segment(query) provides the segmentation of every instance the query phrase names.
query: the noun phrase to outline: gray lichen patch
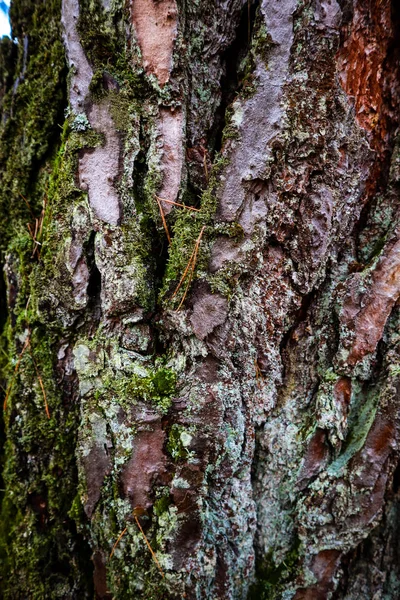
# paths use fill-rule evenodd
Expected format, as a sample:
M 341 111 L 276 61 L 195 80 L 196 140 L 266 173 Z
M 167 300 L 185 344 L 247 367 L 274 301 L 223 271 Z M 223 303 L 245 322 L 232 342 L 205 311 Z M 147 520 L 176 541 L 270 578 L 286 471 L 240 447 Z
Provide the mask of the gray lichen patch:
M 152 284 L 150 265 L 143 260 L 146 240 L 142 239 L 142 246 L 139 241 L 140 231 L 136 223 L 132 223 L 119 227 L 105 229 L 97 233 L 95 241 L 95 259 L 102 279 L 101 296 L 103 309 L 107 315 L 115 315 L 119 314 L 134 315 L 140 320 L 144 310 L 152 308 L 154 300 L 154 292 Z
M 71 219 L 71 229 L 73 233 L 71 238 L 67 238 L 65 249 L 65 263 L 70 274 L 73 291 L 73 296 L 77 307 L 85 307 L 88 299 L 87 290 L 89 279 L 89 270 L 85 253 L 84 246 L 87 240 L 90 229 L 90 221 L 89 208 L 86 201 L 82 201 L 73 208 Z

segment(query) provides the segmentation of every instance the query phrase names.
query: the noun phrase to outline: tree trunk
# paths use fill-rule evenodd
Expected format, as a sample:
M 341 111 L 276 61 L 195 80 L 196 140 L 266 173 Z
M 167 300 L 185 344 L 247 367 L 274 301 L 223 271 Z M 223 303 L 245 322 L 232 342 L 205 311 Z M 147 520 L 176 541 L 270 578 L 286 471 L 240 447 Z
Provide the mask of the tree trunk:
M 395 599 L 400 597 L 400 470 L 398 466 L 400 359 L 400 140 L 396 137 L 399 117 L 400 11 L 396 0 L 56 0 L 12 0 L 11 17 L 14 42 L 3 37 L 0 47 L 1 256 L 6 280 L 0 284 L 1 375 L 4 403 L 2 508 L 0 528 L 1 587 L 4 598 L 194 599 Z

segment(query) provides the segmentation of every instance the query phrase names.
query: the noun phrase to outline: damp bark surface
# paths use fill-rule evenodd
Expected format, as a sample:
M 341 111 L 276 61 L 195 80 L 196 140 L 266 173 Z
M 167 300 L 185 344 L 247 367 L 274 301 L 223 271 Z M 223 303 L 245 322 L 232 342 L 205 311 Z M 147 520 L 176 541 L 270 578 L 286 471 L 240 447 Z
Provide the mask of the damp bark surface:
M 3 407 L 0 435 L 1 446 L 0 589 L 4 599 L 33 598 L 191 600 L 350 600 L 400 597 L 399 537 L 400 243 L 400 13 L 397 3 L 354 0 L 207 0 L 186 3 L 173 0 L 54 0 L 11 0 L 12 39 L 0 40 L 0 258 L 4 276 L 0 282 L 0 378 Z

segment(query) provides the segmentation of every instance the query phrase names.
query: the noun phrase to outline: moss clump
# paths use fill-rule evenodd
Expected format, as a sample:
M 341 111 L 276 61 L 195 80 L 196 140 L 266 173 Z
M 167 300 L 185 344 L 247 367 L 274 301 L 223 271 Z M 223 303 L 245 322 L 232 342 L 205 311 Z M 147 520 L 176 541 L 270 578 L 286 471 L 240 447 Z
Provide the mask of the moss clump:
M 174 235 L 169 251 L 169 255 L 160 296 L 166 305 L 168 301 L 166 297 L 178 283 L 188 263 L 200 234 L 202 227 L 206 226 L 198 251 L 195 272 L 207 271 L 209 254 L 207 242 L 215 235 L 212 226 L 217 205 L 217 191 L 219 184 L 219 175 L 229 161 L 226 157 L 219 155 L 214 162 L 207 189 L 202 194 L 200 213 L 182 209 L 175 213 L 175 221 L 172 227 Z M 176 296 L 173 303 L 175 306 L 180 304 L 186 286 L 185 282 Z
M 76 420 L 78 420 L 77 407 L 71 406 L 65 411 L 62 405 L 60 391 L 57 387 L 53 362 L 56 333 L 45 329 L 37 323 L 30 323 L 30 343 L 21 360 L 18 374 L 8 400 L 4 479 L 6 491 L 1 507 L 0 524 L 0 550 L 1 576 L 5 577 L 2 586 L 5 598 L 25 597 L 28 591 L 33 597 L 44 598 L 48 589 L 63 590 L 69 595 L 74 589 L 84 594 L 87 583 L 84 571 L 89 566 L 83 564 L 88 558 L 83 550 L 85 546 L 73 533 L 74 527 L 69 514 L 76 487 L 76 470 L 74 455 Z M 49 405 L 50 419 L 46 415 L 45 402 Z M 15 348 L 16 357 L 20 354 L 20 348 Z
M 248 600 L 278 600 L 288 583 L 294 580 L 297 575 L 300 551 L 301 543 L 297 538 L 292 548 L 286 555 L 284 560 L 278 565 L 275 564 L 271 555 L 267 556 L 256 563 L 256 582 L 251 586 L 248 596 Z
M 113 373 L 103 374 L 102 380 L 105 390 L 113 396 L 117 402 L 124 406 L 128 406 L 140 400 L 147 402 L 154 403 L 164 414 L 168 411 L 171 405 L 171 400 L 176 392 L 176 373 L 170 369 L 163 367 L 156 369 L 148 367 L 139 368 L 139 373 L 128 376 L 124 376 Z
M 91 64 L 98 68 L 110 61 L 115 57 L 118 51 L 118 40 L 116 30 L 107 23 L 104 7 L 99 0 L 81 0 L 78 27 L 78 31 L 83 48 Z
M 166 512 L 171 504 L 171 499 L 169 493 L 169 489 L 167 494 L 163 495 L 154 502 L 154 511 L 155 515 L 159 517 L 160 516 L 165 512 Z
M 0 224 L 0 249 L 4 251 L 9 241 L 20 227 L 26 229 L 26 223 L 32 220 L 31 210 L 36 216 L 40 211 L 48 177 L 46 163 L 59 139 L 59 123 L 63 121 L 66 92 L 66 67 L 60 29 L 60 2 L 45 3 L 41 2 L 36 3 L 25 0 L 13 0 L 10 12 L 13 35 L 19 38 L 18 44 L 1 42 L 0 73 L 5 85 L 0 92 L 1 123 L 0 130 L 0 212 L 10 217 Z M 11 74 L 18 75 L 15 85 L 11 86 Z
M 187 428 L 178 424 L 173 424 L 169 433 L 167 445 L 167 451 L 169 452 L 173 459 L 177 460 L 182 459 L 188 459 L 193 456 L 193 452 L 189 450 L 189 448 L 194 432 L 194 428 Z
M 155 403 L 162 412 L 167 412 L 171 405 L 171 399 L 176 390 L 176 376 L 175 372 L 169 369 L 163 367 L 151 373 L 146 378 L 133 377 L 128 385 L 127 391 L 133 395 Z

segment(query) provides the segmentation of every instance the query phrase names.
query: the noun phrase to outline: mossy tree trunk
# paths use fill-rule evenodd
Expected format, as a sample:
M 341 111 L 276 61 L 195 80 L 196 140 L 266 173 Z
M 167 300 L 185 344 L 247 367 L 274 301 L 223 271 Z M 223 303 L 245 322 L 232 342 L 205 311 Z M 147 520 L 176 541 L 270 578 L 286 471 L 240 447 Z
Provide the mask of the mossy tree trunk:
M 4 38 L 0 45 L 0 162 L 1 258 L 5 276 L 0 285 L 1 381 L 4 404 L 0 533 L 1 587 L 4 598 L 227 599 L 394 599 L 400 597 L 399 387 L 400 383 L 400 140 L 397 135 L 399 117 L 400 11 L 396 0 L 12 0 L 11 13 L 14 41 Z

